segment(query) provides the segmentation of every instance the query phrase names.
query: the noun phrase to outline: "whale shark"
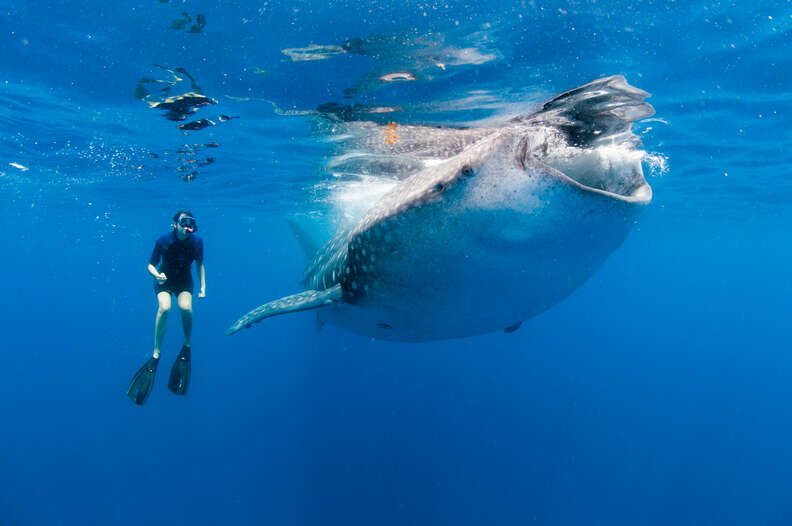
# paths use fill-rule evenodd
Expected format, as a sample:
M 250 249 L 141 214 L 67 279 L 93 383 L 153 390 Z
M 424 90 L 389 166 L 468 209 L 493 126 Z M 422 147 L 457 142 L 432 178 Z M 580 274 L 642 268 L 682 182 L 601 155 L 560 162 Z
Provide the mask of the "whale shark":
M 333 324 L 358 334 L 385 340 L 417 342 L 467 337 L 500 330 L 513 331 L 525 320 L 540 314 L 570 295 L 620 246 L 653 196 L 641 166 L 646 155 L 631 125 L 655 112 L 645 100 L 649 94 L 628 84 L 623 76 L 610 76 L 560 94 L 539 105 L 535 111 L 486 126 L 461 128 L 413 125 L 393 126 L 389 142 L 384 139 L 381 125 L 364 121 L 347 123 L 340 141 L 348 153 L 331 162 L 350 164 L 367 158 L 369 170 L 380 170 L 396 181 L 392 188 L 374 202 L 353 224 L 337 233 L 319 249 L 303 273 L 303 291 L 263 304 L 241 317 L 225 332 L 229 335 L 269 317 L 316 308 L 320 322 Z

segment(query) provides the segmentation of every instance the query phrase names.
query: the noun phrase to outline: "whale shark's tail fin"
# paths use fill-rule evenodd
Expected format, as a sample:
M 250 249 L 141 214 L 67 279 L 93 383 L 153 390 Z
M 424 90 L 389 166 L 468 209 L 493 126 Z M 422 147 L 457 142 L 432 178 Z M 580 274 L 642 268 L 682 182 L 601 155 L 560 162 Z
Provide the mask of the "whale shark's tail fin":
M 654 108 L 643 100 L 651 94 L 627 84 L 624 76 L 616 75 L 597 80 L 561 94 L 546 102 L 535 113 L 516 117 L 512 121 L 551 125 L 562 131 L 567 137 L 569 144 L 582 147 L 609 142 L 621 142 L 628 141 L 638 146 L 641 141 L 629 130 L 635 121 L 654 115 Z
M 234 334 L 243 328 L 248 328 L 253 324 L 269 317 L 292 312 L 314 309 L 341 301 L 343 297 L 343 292 L 340 284 L 325 290 L 311 290 L 278 299 L 265 304 L 249 312 L 243 316 L 227 329 L 226 335 Z

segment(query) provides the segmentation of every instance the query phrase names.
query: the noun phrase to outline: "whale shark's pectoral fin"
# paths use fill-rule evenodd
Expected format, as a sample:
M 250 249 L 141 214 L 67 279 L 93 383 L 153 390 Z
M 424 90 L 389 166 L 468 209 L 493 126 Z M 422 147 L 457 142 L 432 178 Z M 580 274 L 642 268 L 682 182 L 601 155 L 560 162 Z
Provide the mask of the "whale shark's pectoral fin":
M 260 306 L 244 315 L 228 328 L 225 334 L 231 335 L 243 328 L 249 328 L 251 324 L 256 323 L 266 318 L 287 313 L 313 309 L 341 301 L 343 296 L 342 285 L 338 284 L 326 290 L 309 290 L 275 300 Z
M 521 327 L 522 321 L 521 321 L 516 324 L 508 327 L 504 329 L 504 332 L 507 333 L 511 333 L 515 331 Z
M 293 219 L 289 218 L 287 221 L 292 230 L 306 257 L 310 261 L 314 256 L 320 247 L 320 246 L 302 226 Z

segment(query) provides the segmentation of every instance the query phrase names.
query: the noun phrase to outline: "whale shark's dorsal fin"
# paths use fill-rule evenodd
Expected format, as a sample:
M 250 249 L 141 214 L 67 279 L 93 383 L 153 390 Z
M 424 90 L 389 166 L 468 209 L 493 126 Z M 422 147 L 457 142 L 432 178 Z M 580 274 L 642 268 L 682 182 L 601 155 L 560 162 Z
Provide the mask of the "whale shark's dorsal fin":
M 226 330 L 226 335 L 234 334 L 243 328 L 249 328 L 251 324 L 256 323 L 266 318 L 287 313 L 319 308 L 342 300 L 343 292 L 340 284 L 328 289 L 320 291 L 314 290 L 309 290 L 275 300 L 260 306 L 244 315 Z

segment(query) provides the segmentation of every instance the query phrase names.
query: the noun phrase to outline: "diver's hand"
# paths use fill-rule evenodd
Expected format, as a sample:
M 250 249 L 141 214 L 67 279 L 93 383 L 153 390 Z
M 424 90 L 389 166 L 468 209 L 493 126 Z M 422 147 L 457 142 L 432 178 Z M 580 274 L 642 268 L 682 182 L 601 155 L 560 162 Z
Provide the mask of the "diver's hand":
M 200 289 L 198 294 L 198 298 L 205 298 L 206 295 L 205 290 L 206 289 Z
M 167 281 L 167 277 L 165 273 L 159 273 L 156 277 L 157 282 L 161 285 L 165 283 Z

